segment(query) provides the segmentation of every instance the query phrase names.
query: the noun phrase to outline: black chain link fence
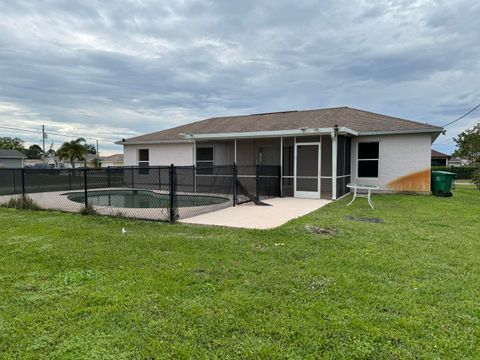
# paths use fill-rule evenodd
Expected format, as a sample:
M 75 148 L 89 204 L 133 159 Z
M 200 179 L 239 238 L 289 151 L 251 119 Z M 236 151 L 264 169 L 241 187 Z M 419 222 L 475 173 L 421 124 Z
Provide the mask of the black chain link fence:
M 171 222 L 251 201 L 260 204 L 262 199 L 280 196 L 280 167 L 260 165 L 254 166 L 240 166 L 232 165 L 205 167 L 198 168 L 194 166 L 171 166 L 153 167 L 124 167 L 89 169 L 0 169 L 0 204 L 6 204 L 13 198 L 23 199 L 27 196 L 42 209 L 47 209 L 76 212 L 85 211 L 107 215 L 166 221 Z

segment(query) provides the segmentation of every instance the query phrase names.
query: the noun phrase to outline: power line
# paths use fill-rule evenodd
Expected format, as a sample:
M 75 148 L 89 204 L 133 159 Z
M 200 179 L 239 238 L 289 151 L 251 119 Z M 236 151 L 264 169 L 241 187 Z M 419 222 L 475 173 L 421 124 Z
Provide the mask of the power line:
M 36 130 L 23 128 L 19 128 L 6 126 L 0 126 L 0 128 L 17 131 L 27 133 L 43 134 L 41 130 Z M 49 131 L 46 133 L 53 135 L 69 138 L 73 138 L 77 136 L 75 136 L 54 132 Z M 102 138 L 84 137 L 82 138 L 93 140 L 100 140 L 108 142 L 115 142 L 115 140 L 108 139 Z
M 18 131 L 26 133 L 41 133 L 41 131 L 28 129 L 21 129 L 12 127 L 4 126 L 0 126 L 0 128 L 2 128 L 12 130 Z
M 450 125 L 462 119 L 480 107 L 480 103 L 473 108 L 471 109 L 463 115 L 456 119 L 442 126 L 443 127 L 449 126 Z

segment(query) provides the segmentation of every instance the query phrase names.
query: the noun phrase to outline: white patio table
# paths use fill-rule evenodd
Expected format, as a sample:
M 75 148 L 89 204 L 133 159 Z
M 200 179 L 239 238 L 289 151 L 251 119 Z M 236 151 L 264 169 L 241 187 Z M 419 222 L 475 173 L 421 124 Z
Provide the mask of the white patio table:
M 372 209 L 375 209 L 372 201 L 371 200 L 371 194 L 372 190 L 378 190 L 380 186 L 376 185 L 356 184 L 352 184 L 350 183 L 346 185 L 346 186 L 354 191 L 352 200 L 346 205 L 348 206 L 352 204 L 357 197 L 360 197 L 367 198 L 368 202 Z M 358 193 L 358 190 L 367 190 L 367 194 L 362 193 Z

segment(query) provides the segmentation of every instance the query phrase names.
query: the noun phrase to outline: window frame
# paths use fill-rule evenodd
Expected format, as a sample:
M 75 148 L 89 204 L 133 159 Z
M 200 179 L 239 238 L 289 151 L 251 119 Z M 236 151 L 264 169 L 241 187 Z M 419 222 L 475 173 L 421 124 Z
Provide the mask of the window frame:
M 214 145 L 209 145 L 211 146 L 204 146 L 198 147 L 197 145 L 195 152 L 195 164 L 197 175 L 201 176 L 204 175 L 213 175 L 213 167 L 215 163 L 215 149 Z M 211 149 L 212 151 L 212 159 L 210 160 L 198 160 L 198 151 L 202 149 Z M 212 164 L 210 169 L 208 169 L 208 165 L 205 169 L 200 166 L 198 166 L 198 163 Z
M 149 170 L 150 164 L 149 165 L 150 159 L 150 149 L 148 148 L 144 148 L 140 149 L 137 149 L 137 162 L 139 169 L 139 174 L 149 174 Z M 149 160 L 140 160 L 140 152 L 142 151 L 147 151 L 148 159 Z
M 357 159 L 356 174 L 356 178 L 359 179 L 371 179 L 376 180 L 380 178 L 380 159 L 381 145 L 381 141 L 379 140 L 370 140 L 366 141 L 358 141 L 357 144 Z M 378 158 L 367 158 L 361 159 L 359 158 L 360 150 L 360 144 L 364 144 L 367 143 L 378 143 Z M 360 176 L 359 174 L 360 162 L 363 161 L 376 161 L 377 163 L 377 175 L 376 177 L 372 176 Z

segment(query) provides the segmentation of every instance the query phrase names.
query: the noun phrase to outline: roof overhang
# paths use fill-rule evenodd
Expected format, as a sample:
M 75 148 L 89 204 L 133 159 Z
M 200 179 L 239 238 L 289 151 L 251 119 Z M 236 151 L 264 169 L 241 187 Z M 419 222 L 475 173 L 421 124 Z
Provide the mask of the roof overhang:
M 337 128 L 307 128 L 284 130 L 261 131 L 251 132 L 242 132 L 220 133 L 194 134 L 189 133 L 181 135 L 186 138 L 196 140 L 209 140 L 232 139 L 272 138 L 296 136 L 315 135 L 327 135 L 337 131 L 338 134 L 348 134 L 358 136 L 357 132 L 345 127 L 341 127 Z
M 194 141 L 192 140 L 184 140 L 180 139 L 178 140 L 161 140 L 141 141 L 119 141 L 115 142 L 115 144 L 122 145 L 135 145 L 154 144 L 168 144 L 187 143 L 191 143 Z
M 441 133 L 443 130 L 443 128 L 434 128 L 432 129 L 428 129 L 402 130 L 380 131 L 372 131 L 360 132 L 357 134 L 361 136 L 378 135 L 386 135 L 401 134 L 422 133 Z
M 445 129 L 439 127 L 437 128 L 406 130 L 375 131 L 359 132 L 358 135 L 361 136 L 365 136 L 386 135 L 392 135 L 411 134 L 426 133 L 430 133 L 432 138 L 432 143 L 444 130 Z
M 179 134 L 184 139 L 170 140 L 131 141 L 119 141 L 114 143 L 120 145 L 137 145 L 160 144 L 191 143 L 198 140 L 202 141 L 215 140 L 251 139 L 258 138 L 271 138 L 314 135 L 328 135 L 336 133 L 341 135 L 362 136 L 391 135 L 401 134 L 432 133 L 432 141 L 436 139 L 442 132 L 443 128 L 420 129 L 410 130 L 390 130 L 358 132 L 346 127 L 342 127 L 332 128 L 306 128 L 283 130 L 244 132 L 212 133 L 185 133 Z

